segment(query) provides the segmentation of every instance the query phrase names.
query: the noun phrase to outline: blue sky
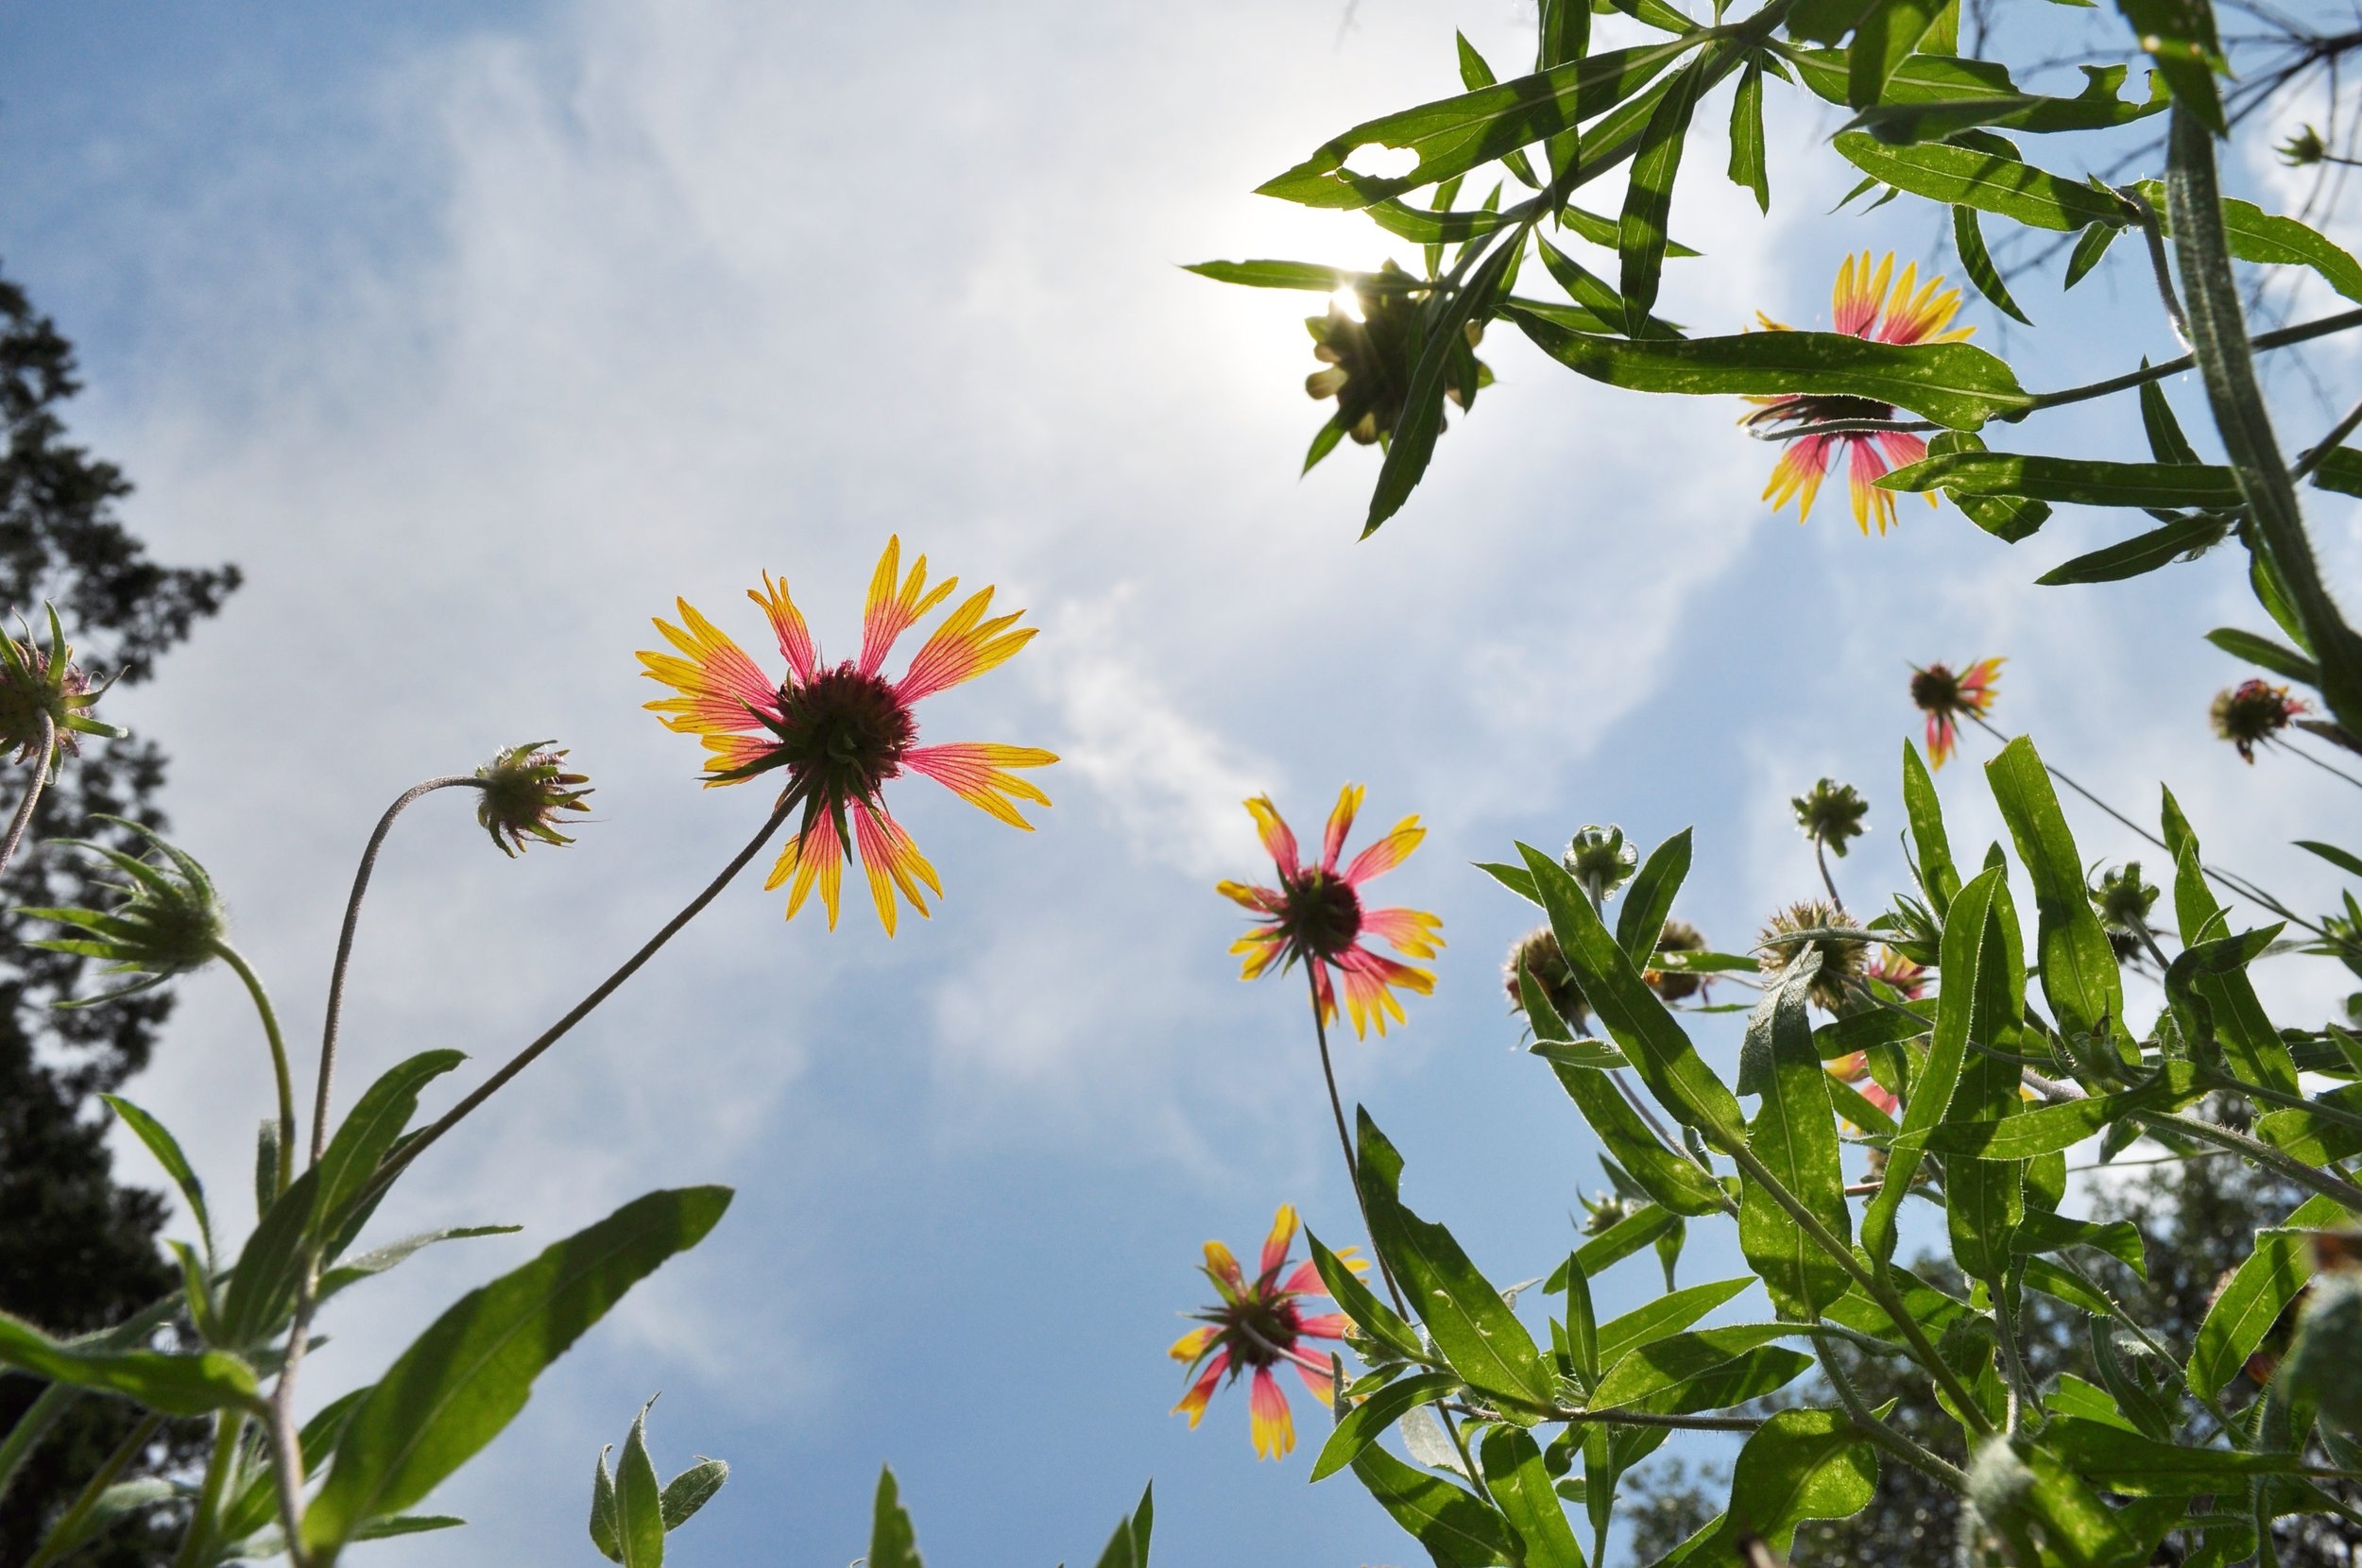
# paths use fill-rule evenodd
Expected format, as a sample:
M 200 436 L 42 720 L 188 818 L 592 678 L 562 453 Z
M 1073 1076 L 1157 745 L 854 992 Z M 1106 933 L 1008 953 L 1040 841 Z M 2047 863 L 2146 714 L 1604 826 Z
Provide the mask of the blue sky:
M 346 1082 L 432 1045 L 495 1062 L 565 1006 L 723 861 L 762 814 L 750 792 L 699 792 L 693 745 L 639 711 L 647 621 L 683 592 L 755 645 L 757 573 L 787 572 L 821 637 L 844 647 L 885 536 L 1029 608 L 1044 634 L 1010 666 L 928 705 L 929 738 L 1004 740 L 1060 751 L 1039 833 L 1015 835 L 916 779 L 898 798 L 948 894 L 890 944 L 858 907 L 833 934 L 748 881 L 408 1181 L 385 1226 L 522 1221 L 526 1236 L 443 1249 L 351 1298 L 306 1385 L 317 1398 L 367 1378 L 454 1294 L 648 1186 L 721 1180 L 740 1189 L 731 1216 L 546 1377 L 523 1419 L 438 1497 L 468 1531 L 368 1549 L 385 1565 L 595 1561 L 582 1531 L 591 1457 L 652 1391 L 659 1463 L 725 1456 L 733 1484 L 675 1544 L 682 1562 L 844 1561 L 860 1553 L 876 1466 L 895 1463 L 932 1562 L 1023 1565 L 1086 1557 L 1153 1475 L 1162 1561 L 1404 1562 L 1414 1550 L 1346 1480 L 1308 1489 L 1309 1456 L 1258 1465 L 1236 1392 L 1190 1433 L 1165 1357 L 1207 1236 L 1250 1246 L 1287 1199 L 1327 1236 L 1354 1229 L 1295 987 L 1238 984 L 1217 878 L 1258 870 L 1241 797 L 1268 788 L 1308 830 L 1347 778 L 1370 785 L 1367 823 L 1422 811 L 1433 834 L 1384 891 L 1446 919 L 1439 989 L 1394 1036 L 1342 1047 L 1340 1070 L 1409 1156 L 1408 1194 L 1506 1283 L 1563 1258 L 1596 1150 L 1502 1013 L 1497 966 L 1524 912 L 1467 864 L 1611 819 L 1647 844 L 1694 823 L 1700 858 L 1679 910 L 1729 947 L 1815 879 L 1784 802 L 1825 772 L 1866 791 L 1873 832 L 1839 870 L 1859 904 L 1893 885 L 1907 663 L 2007 654 L 2000 718 L 2136 811 L 2168 775 L 2214 851 L 2306 899 L 2330 884 L 2285 839 L 2352 808 L 2284 763 L 2271 789 L 2204 734 L 2206 700 L 2240 673 L 2195 633 L 2257 620 L 2227 558 L 2102 592 L 2029 586 L 2118 524 L 2070 513 L 2014 551 L 1913 503 L 1887 539 L 1857 537 L 1834 488 L 1804 530 L 1756 503 L 1769 452 L 1731 428 L 1737 408 L 1626 401 L 1559 373 L 1503 332 L 1484 350 L 1500 376 L 1400 520 L 1354 542 L 1373 454 L 1347 449 L 1301 482 L 1309 298 L 1224 290 L 1175 267 L 1209 256 L 1286 255 L 1371 264 L 1387 253 L 1364 224 L 1259 201 L 1251 187 L 1356 119 L 1451 90 L 1454 25 L 1504 63 L 1529 46 L 1515 6 L 1286 5 L 775 8 L 616 3 L 575 6 L 92 6 L 0 9 L 0 259 L 83 349 L 75 430 L 140 483 L 128 514 L 165 558 L 239 561 L 250 586 L 120 713 L 172 752 L 178 832 L 231 890 L 239 933 L 294 1018 L 316 1017 L 351 857 L 394 793 L 519 740 L 562 736 L 599 787 L 578 846 L 504 862 L 448 795 L 403 822 L 363 922 Z M 1718 261 L 1673 267 L 1665 310 L 1692 324 L 1825 320 L 1828 279 L 1849 247 L 1938 254 L 1924 212 L 1828 214 L 1844 183 L 1803 153 L 1834 124 L 1792 118 L 1773 144 L 1774 220 L 1724 185 L 1709 111 L 1673 228 Z M 199 976 L 138 1098 L 180 1130 L 217 1188 L 236 1193 L 268 1078 L 232 981 Z M 2175 352 L 2129 246 L 2066 299 L 2052 276 L 2019 292 L 2046 334 L 1979 332 L 2045 386 Z M 2132 411 L 2107 407 L 2043 434 L 2138 454 Z M 1998 832 L 1970 765 L 1943 775 L 1960 840 Z M 1645 1259 L 1601 1287 L 1609 1311 L 1661 1287 Z M 2354 578 L 2353 518 L 2322 513 L 2332 571 Z M 1686 1283 L 1732 1272 L 1730 1251 L 1700 1240 Z M 2078 813 L 2088 858 L 2138 851 Z M 2335 986 L 2297 975 L 2289 1002 L 2317 1010 Z M 2290 430 L 2327 422 L 2292 383 Z

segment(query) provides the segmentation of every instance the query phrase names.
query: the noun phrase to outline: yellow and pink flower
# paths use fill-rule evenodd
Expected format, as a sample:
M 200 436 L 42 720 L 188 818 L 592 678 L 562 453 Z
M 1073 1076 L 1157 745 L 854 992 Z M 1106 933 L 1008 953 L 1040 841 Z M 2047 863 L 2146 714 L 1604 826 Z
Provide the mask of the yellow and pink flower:
M 1997 673 L 2004 657 L 1990 657 L 1974 662 L 1957 674 L 1942 662 L 1915 670 L 1909 689 L 1913 703 L 1927 716 L 1926 732 L 1930 766 L 1940 769 L 1957 750 L 1959 718 L 1982 719 L 1997 694 Z
M 1903 431 L 1864 430 L 1805 435 L 1789 441 L 1762 493 L 1777 513 L 1792 496 L 1798 500 L 1800 524 L 1809 513 L 1821 483 L 1840 452 L 1847 456 L 1853 514 L 1865 536 L 1874 516 L 1881 536 L 1896 522 L 1894 496 L 1874 484 L 1886 472 L 1925 459 L 1928 450 L 1922 436 Z M 1972 328 L 1950 329 L 1961 298 L 1940 276 L 1920 286 L 1914 264 L 1907 264 L 1896 280 L 1891 252 L 1873 268 L 1869 252 L 1843 262 L 1833 290 L 1832 330 L 1859 338 L 1901 345 L 1961 341 L 1972 334 Z M 1748 399 L 1761 406 L 1740 421 L 1751 428 L 1790 428 L 1849 420 L 1893 420 L 1896 409 L 1876 400 L 1851 395 L 1800 394 Z M 1769 330 L 1787 331 L 1785 324 L 1759 317 Z
M 1292 1367 L 1317 1399 L 1327 1405 L 1332 1395 L 1332 1371 L 1327 1357 L 1305 1348 L 1309 1341 L 1343 1342 L 1351 1323 L 1343 1313 L 1307 1314 L 1299 1304 L 1306 1298 L 1326 1295 L 1315 1265 L 1309 1260 L 1291 1268 L 1289 1254 L 1299 1222 L 1292 1205 L 1282 1203 L 1261 1250 L 1257 1272 L 1250 1280 L 1224 1243 L 1206 1242 L 1203 1270 L 1221 1297 L 1218 1303 L 1190 1316 L 1202 1322 L 1172 1344 L 1169 1355 L 1188 1365 L 1190 1385 L 1174 1410 L 1188 1415 L 1194 1430 L 1218 1387 L 1251 1373 L 1249 1403 L 1251 1439 L 1258 1457 L 1279 1458 L 1291 1452 L 1295 1442 L 1291 1406 L 1274 1370 L 1283 1364 Z M 1367 1266 L 1349 1247 L 1337 1256 L 1359 1273 Z
M 1431 995 L 1433 972 L 1386 958 L 1361 940 L 1375 937 L 1412 958 L 1431 960 L 1444 945 L 1438 933 L 1442 921 L 1433 914 L 1403 908 L 1365 909 L 1360 892 L 1361 885 L 1405 861 L 1426 836 L 1415 814 L 1406 818 L 1339 870 L 1341 853 L 1365 793 L 1360 785 L 1344 786 L 1327 823 L 1321 860 L 1315 865 L 1301 864 L 1296 839 L 1267 795 L 1245 801 L 1280 881 L 1277 889 L 1224 880 L 1217 890 L 1265 919 L 1229 949 L 1243 958 L 1242 979 L 1252 981 L 1277 964 L 1283 970 L 1301 961 L 1309 966 L 1324 1026 L 1335 1019 L 1339 987 L 1358 1036 L 1373 1022 L 1382 1036 L 1389 1021 L 1406 1021 L 1395 989 Z
M 832 929 L 838 918 L 843 864 L 857 851 L 887 934 L 896 929 L 899 893 L 922 917 L 930 913 L 919 887 L 942 896 L 936 872 L 884 806 L 881 788 L 907 770 L 934 779 L 1000 821 L 1031 830 L 1016 803 L 1051 804 L 1045 793 L 1010 770 L 1047 766 L 1056 757 L 1037 748 L 966 742 L 919 746 L 916 704 L 996 667 L 1032 639 L 1036 629 L 1016 627 L 1022 611 L 992 616 L 989 586 L 966 599 L 937 625 L 897 680 L 881 672 L 897 640 L 954 591 L 956 577 L 929 588 L 924 555 L 901 574 L 899 537 L 890 538 L 870 583 L 858 658 L 827 663 L 783 581 L 763 573 L 762 587 L 747 593 L 765 612 L 787 669 L 778 681 L 684 599 L 676 602 L 682 623 L 654 622 L 675 653 L 640 652 L 645 673 L 676 693 L 646 704 L 669 728 L 700 736 L 708 754 L 707 787 L 734 784 L 778 769 L 787 776 L 782 798 L 802 803 L 801 822 L 765 881 L 766 890 L 792 882 L 786 914 L 792 919 L 816 886 Z

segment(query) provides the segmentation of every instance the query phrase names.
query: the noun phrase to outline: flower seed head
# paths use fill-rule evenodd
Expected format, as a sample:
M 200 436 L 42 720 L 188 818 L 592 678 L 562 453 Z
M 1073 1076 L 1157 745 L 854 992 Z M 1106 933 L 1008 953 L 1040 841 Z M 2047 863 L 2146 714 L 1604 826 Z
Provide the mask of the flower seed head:
M 1545 923 L 1513 943 L 1504 964 L 1503 979 L 1512 1013 L 1522 1015 L 1525 1012 L 1519 975 L 1530 973 L 1565 1023 L 1576 1031 L 1588 1031 L 1590 1016 L 1588 1005 L 1549 927 Z
M 1758 964 L 1765 977 L 1778 976 L 1803 948 L 1818 949 L 1822 959 L 1820 969 L 1809 986 L 1810 1000 L 1834 1015 L 1848 1002 L 1854 984 L 1864 976 L 1869 943 L 1866 935 L 1846 935 L 1863 930 L 1857 921 L 1824 899 L 1811 899 L 1799 902 L 1772 915 L 1760 934 Z
M 79 934 L 33 942 L 33 946 L 111 962 L 104 973 L 138 975 L 137 980 L 102 995 L 60 1005 L 79 1007 L 126 997 L 156 987 L 172 977 L 199 968 L 221 955 L 228 929 L 227 912 L 211 878 L 200 864 L 144 825 L 115 817 L 95 817 L 147 839 L 152 852 L 140 858 L 90 841 L 59 841 L 95 856 L 127 878 L 113 887 L 122 900 L 106 911 L 78 908 L 26 908 L 15 912 L 74 928 Z
M 1352 305 L 1334 298 L 1326 315 L 1306 318 L 1322 367 L 1307 377 L 1306 391 L 1315 401 L 1336 400 L 1335 419 L 1357 444 L 1370 445 L 1391 435 L 1403 411 L 1419 350 L 1428 291 L 1391 260 L 1352 293 Z M 1469 390 L 1461 383 L 1468 365 L 1479 387 L 1492 379 L 1488 366 L 1455 354 L 1446 366 L 1446 393 L 1456 404 L 1465 407 Z M 1464 331 L 1471 349 L 1481 339 L 1481 326 L 1472 320 Z
M 1862 822 L 1867 810 L 1867 802 L 1854 787 L 1823 776 L 1806 794 L 1790 798 L 1798 827 L 1810 839 L 1824 845 L 1841 859 L 1846 855 L 1848 842 L 1863 833 Z
M 1681 1000 L 1703 992 L 1708 982 L 1705 976 L 1685 972 L 1651 968 L 1644 971 L 1643 979 L 1661 999 L 1669 1003 Z M 1708 943 L 1696 927 L 1677 919 L 1668 919 L 1655 945 L 1658 952 L 1688 953 L 1708 951 Z
M 477 819 L 499 849 L 512 857 L 525 848 L 527 838 L 560 846 L 574 842 L 556 828 L 559 811 L 587 812 L 588 777 L 565 769 L 566 749 L 555 749 L 552 741 L 534 741 L 508 748 L 475 771 L 480 789 Z
M 2214 699 L 2209 715 L 2216 736 L 2234 744 L 2244 761 L 2253 764 L 2255 747 L 2285 728 L 2295 716 L 2307 710 L 2303 701 L 2290 697 L 2286 686 L 2272 686 L 2259 679 L 2250 679 L 2234 689 L 2226 689 Z
M 1619 827 L 1589 825 L 1577 831 L 1561 856 L 1562 864 L 1594 900 L 1601 902 L 1615 895 L 1638 867 L 1637 848 L 1627 842 Z

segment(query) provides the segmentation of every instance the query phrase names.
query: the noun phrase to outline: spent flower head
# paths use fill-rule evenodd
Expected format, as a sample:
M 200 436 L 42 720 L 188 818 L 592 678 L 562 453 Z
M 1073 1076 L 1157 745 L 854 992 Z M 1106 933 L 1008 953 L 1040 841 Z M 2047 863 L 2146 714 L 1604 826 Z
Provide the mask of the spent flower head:
M 1670 1003 L 1700 994 L 1709 983 L 1707 976 L 1682 970 L 1669 970 L 1652 967 L 1643 971 L 1643 980 L 1662 1000 Z M 1702 953 L 1708 950 L 1708 944 L 1701 931 L 1689 923 L 1677 919 L 1667 919 L 1656 944 L 1656 953 Z
M 1383 1036 L 1389 1021 L 1406 1021 L 1395 989 L 1429 996 L 1435 983 L 1432 972 L 1385 958 L 1361 939 L 1375 937 L 1412 958 L 1431 960 L 1442 946 L 1440 917 L 1407 908 L 1368 909 L 1361 902 L 1361 886 L 1406 861 L 1426 836 L 1416 815 L 1408 816 L 1340 869 L 1339 859 L 1365 793 L 1364 786 L 1344 785 L 1326 825 L 1322 856 L 1314 865 L 1301 863 L 1296 838 L 1267 795 L 1244 802 L 1274 865 L 1277 888 L 1223 880 L 1216 890 L 1262 919 L 1229 949 L 1242 959 L 1241 980 L 1254 980 L 1276 966 L 1283 972 L 1300 962 L 1309 966 L 1323 1027 L 1336 1018 L 1338 987 L 1358 1036 L 1373 1023 Z
M 1190 1315 L 1203 1325 L 1182 1336 L 1168 1351 L 1172 1358 L 1188 1364 L 1190 1385 L 1174 1410 L 1188 1415 L 1194 1429 L 1218 1386 L 1251 1372 L 1250 1424 L 1252 1441 L 1258 1457 L 1282 1458 L 1295 1444 L 1290 1404 L 1273 1371 L 1283 1363 L 1292 1368 L 1315 1397 L 1327 1405 L 1333 1389 L 1329 1360 L 1307 1348 L 1309 1341 L 1343 1342 L 1351 1326 L 1344 1313 L 1308 1314 L 1299 1304 L 1306 1298 L 1327 1294 L 1315 1264 L 1309 1260 L 1291 1268 L 1289 1254 L 1299 1222 L 1292 1205 L 1281 1204 L 1261 1250 L 1255 1276 L 1247 1277 L 1233 1253 L 1220 1241 L 1206 1242 L 1203 1271 L 1217 1292 L 1218 1302 Z M 1336 1255 L 1350 1269 L 1361 1272 L 1367 1266 L 1350 1248 Z
M 223 954 L 228 928 L 227 912 L 213 880 L 199 863 L 143 824 L 108 815 L 93 819 L 115 825 L 147 840 L 152 852 L 141 858 L 92 841 L 65 840 L 57 842 L 97 857 L 124 877 L 124 882 L 103 884 L 122 896 L 106 911 L 76 907 L 27 907 L 14 912 L 77 929 L 87 934 L 35 940 L 31 946 L 109 962 L 105 975 L 129 974 L 143 977 L 111 992 L 58 1004 L 68 1007 L 89 1006 L 131 996 L 159 986 L 171 978 L 199 968 Z
M 2304 124 L 2274 150 L 2285 164 L 2294 167 L 2309 166 L 2321 162 L 2327 155 L 2326 144 L 2320 132 L 2310 124 Z
M 1627 842 L 1619 826 L 1587 825 L 1575 833 L 1561 857 L 1562 865 L 1598 904 L 1614 895 L 1637 869 L 1639 861 L 1637 847 Z
M 93 689 L 86 673 L 76 664 L 54 605 L 45 605 L 50 643 L 43 650 L 20 618 L 23 639 L 0 633 L 0 752 L 14 751 L 17 762 L 27 762 L 43 751 L 43 718 L 52 726 L 44 765 L 53 764 L 66 753 L 79 754 L 77 736 L 85 734 L 115 740 L 128 732 L 95 719 L 90 712 L 107 688 Z
M 2287 686 L 2273 686 L 2260 679 L 2251 679 L 2217 694 L 2210 708 L 2211 724 L 2217 738 L 2232 742 L 2244 761 L 2252 764 L 2256 746 L 2275 736 L 2308 708 L 2302 700 L 2289 697 Z
M 1503 983 L 1512 1013 L 1523 1016 L 1526 1012 L 1520 975 L 1531 975 L 1562 1021 L 1579 1031 L 1589 1029 L 1590 1009 L 1549 926 L 1543 923 L 1511 945 L 1503 968 Z
M 1864 978 L 1869 944 L 1868 933 L 1843 911 L 1823 898 L 1799 901 L 1772 916 L 1759 936 L 1758 967 L 1767 978 L 1778 976 L 1802 950 L 1818 949 L 1822 964 L 1809 986 L 1810 1000 L 1833 1014 L 1840 1011 L 1851 996 L 1854 984 Z
M 561 847 L 574 841 L 556 828 L 559 811 L 588 812 L 589 776 L 565 769 L 566 749 L 554 749 L 555 741 L 530 741 L 505 750 L 475 771 L 480 789 L 476 819 L 503 852 L 512 857 L 525 848 L 528 838 Z
M 1306 462 L 1308 469 L 1330 449 L 1340 433 L 1365 446 L 1390 436 L 1404 409 L 1419 350 L 1428 291 L 1391 260 L 1361 285 L 1337 291 L 1326 313 L 1305 320 L 1323 367 L 1308 375 L 1305 390 L 1316 401 L 1334 398 L 1338 408 Z M 1492 372 L 1471 355 L 1454 355 L 1446 366 L 1446 393 L 1457 406 L 1467 406 L 1469 388 L 1463 382 L 1471 377 L 1478 387 L 1490 383 Z M 1470 321 L 1463 330 L 1471 350 L 1481 337 L 1481 324 Z
M 1939 770 L 1956 751 L 1958 739 L 1957 722 L 1961 718 L 1981 719 L 1987 714 L 1996 694 L 1997 675 L 2003 657 L 1991 657 L 1973 662 L 1958 674 L 1942 662 L 1915 669 L 1908 690 L 1913 702 L 1926 716 L 1926 734 L 1930 766 Z
M 1806 837 L 1823 845 L 1841 859 L 1846 855 L 1848 842 L 1861 835 L 1868 803 L 1854 786 L 1823 777 L 1805 794 L 1790 799 L 1797 825 Z

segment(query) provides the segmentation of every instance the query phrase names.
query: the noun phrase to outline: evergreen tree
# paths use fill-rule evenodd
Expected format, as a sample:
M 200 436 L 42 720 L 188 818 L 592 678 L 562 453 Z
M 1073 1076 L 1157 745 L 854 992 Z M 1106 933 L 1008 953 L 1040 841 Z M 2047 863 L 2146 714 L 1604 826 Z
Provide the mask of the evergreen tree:
M 96 1095 L 115 1089 L 146 1064 L 173 1002 L 165 991 L 88 1011 L 55 1012 L 52 1001 L 88 988 L 87 960 L 26 947 L 14 917 L 0 912 L 0 1309 L 63 1335 L 111 1324 L 164 1296 L 179 1280 L 157 1248 L 166 1206 L 154 1192 L 116 1184 Z M 235 567 L 194 569 L 158 565 L 118 519 L 115 503 L 131 490 L 120 470 L 69 441 L 58 407 L 77 390 L 72 347 L 14 284 L 0 277 L 0 418 L 7 435 L 0 460 L 0 607 L 37 615 L 43 600 L 54 601 L 92 679 L 145 680 L 159 658 L 239 585 Z M 135 1428 L 130 1406 L 90 1398 L 77 1401 L 29 1457 L 0 1503 L 0 1562 L 26 1562 L 51 1519 Z M 91 744 L 67 761 L 39 805 L 30 840 L 77 835 L 138 844 L 89 818 L 102 812 L 163 827 L 156 800 L 166 774 L 163 755 L 150 741 Z M 0 878 L 0 907 L 94 903 L 93 878 L 77 857 L 27 851 Z M 125 1529 L 77 1560 L 114 1568 L 165 1561 L 168 1532 Z M 187 1455 L 190 1435 L 164 1429 L 124 1474 L 156 1474 Z M 13 1427 L 43 1388 L 33 1378 L 0 1376 L 0 1431 Z M 21 770 L 0 786 L 21 789 Z

